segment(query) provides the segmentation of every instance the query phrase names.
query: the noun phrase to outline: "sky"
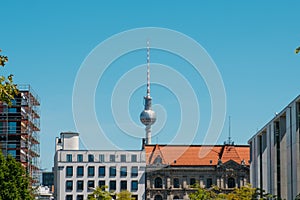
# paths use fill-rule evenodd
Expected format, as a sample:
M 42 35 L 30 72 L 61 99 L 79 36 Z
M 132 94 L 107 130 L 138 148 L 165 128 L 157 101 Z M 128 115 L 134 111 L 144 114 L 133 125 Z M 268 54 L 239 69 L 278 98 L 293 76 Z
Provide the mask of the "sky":
M 84 1 L 44 1 L 33 0 L 25 2 L 15 1 L 1 2 L 1 18 L 0 47 L 3 55 L 9 56 L 9 61 L 0 73 L 6 75 L 12 73 L 16 84 L 30 84 L 41 99 L 41 130 L 40 134 L 41 168 L 49 171 L 53 165 L 55 137 L 64 131 L 80 132 L 81 148 L 92 149 L 102 149 L 114 147 L 118 149 L 141 149 L 141 139 L 145 134 L 144 127 L 139 121 L 139 115 L 143 108 L 143 97 L 146 93 L 146 41 L 150 40 L 151 83 L 151 95 L 153 99 L 153 108 L 157 114 L 157 120 L 153 127 L 152 143 L 173 144 L 204 144 L 208 141 L 214 144 L 222 144 L 229 137 L 229 115 L 231 119 L 230 135 L 235 144 L 247 144 L 248 139 L 261 128 L 300 93 L 298 81 L 300 72 L 300 56 L 293 52 L 300 44 L 299 1 L 186 1 Z M 102 61 L 114 57 L 105 65 L 101 65 Z M 195 63 L 187 58 L 194 55 Z M 195 44 L 192 48 L 186 44 Z

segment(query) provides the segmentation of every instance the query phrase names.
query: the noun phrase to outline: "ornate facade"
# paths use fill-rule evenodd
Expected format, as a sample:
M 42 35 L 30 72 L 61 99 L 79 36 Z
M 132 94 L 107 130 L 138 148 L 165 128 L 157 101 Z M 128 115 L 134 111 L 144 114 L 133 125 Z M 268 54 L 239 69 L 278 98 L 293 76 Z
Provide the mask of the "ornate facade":
M 185 145 L 145 145 L 146 157 L 146 195 L 148 200 L 160 200 L 164 199 L 168 200 L 177 199 L 189 199 L 188 197 L 189 193 L 194 192 L 193 185 L 197 183 L 204 188 L 209 188 L 213 185 L 217 186 L 222 190 L 226 192 L 233 190 L 233 188 L 243 186 L 249 182 L 249 146 L 245 145 L 219 145 L 215 146 L 193 145 L 189 146 Z

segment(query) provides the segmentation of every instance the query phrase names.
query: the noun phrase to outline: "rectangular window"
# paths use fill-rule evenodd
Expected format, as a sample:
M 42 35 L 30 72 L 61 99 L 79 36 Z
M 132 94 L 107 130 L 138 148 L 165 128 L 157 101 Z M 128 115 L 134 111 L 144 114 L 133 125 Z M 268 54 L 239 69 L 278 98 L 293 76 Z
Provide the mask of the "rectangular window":
M 127 190 L 127 181 L 124 180 L 120 182 L 120 186 L 121 190 Z
M 78 154 L 77 157 L 77 162 L 83 162 L 83 155 L 82 154 Z
M 89 177 L 93 177 L 95 172 L 93 171 L 95 171 L 95 167 L 93 166 L 89 166 L 88 169 L 88 175 Z
M 196 182 L 195 178 L 191 178 L 190 180 L 190 184 L 191 186 L 196 184 Z
M 115 162 L 115 155 L 110 155 L 110 162 Z
M 66 169 L 66 176 L 68 177 L 72 177 L 73 175 L 73 167 L 71 166 L 67 166 Z
M 126 162 L 126 155 L 121 155 L 121 162 Z
M 121 167 L 120 177 L 121 176 L 122 177 L 126 177 L 127 175 L 127 167 Z
M 9 113 L 17 113 L 17 108 L 13 107 L 9 107 L 8 110 Z
M 138 175 L 138 167 L 132 167 L 131 170 L 131 177 L 137 177 Z
M 104 154 L 100 154 L 99 157 L 99 161 L 101 162 L 105 162 L 105 159 Z
M 8 133 L 11 134 L 15 134 L 17 130 L 17 122 L 8 122 Z
M 114 166 L 112 167 L 110 167 L 110 172 L 109 170 L 110 174 L 110 177 L 115 177 L 116 175 L 116 167 Z
M 66 181 L 66 190 L 68 191 L 72 191 L 73 189 L 73 181 Z
M 103 180 L 99 180 L 98 184 L 99 188 L 103 188 L 101 189 L 105 190 L 105 181 Z
M 98 171 L 98 176 L 100 177 L 104 177 L 105 175 L 105 166 L 99 166 Z
M 84 196 L 82 195 L 77 195 L 77 200 L 84 200 Z
M 94 155 L 90 154 L 88 156 L 88 162 L 94 162 Z
M 174 178 L 173 180 L 173 184 L 174 188 L 179 188 L 180 187 L 179 180 L 178 178 Z
M 206 183 L 206 188 L 210 188 L 212 185 L 212 178 L 207 178 Z
M 131 155 L 131 162 L 137 162 L 137 155 Z
M 131 191 L 134 192 L 138 190 L 138 181 L 131 181 Z
M 12 156 L 12 157 L 16 158 L 16 150 L 9 150 L 6 152 Z
M 66 195 L 66 200 L 73 200 L 73 196 L 71 195 Z
M 66 157 L 66 161 L 68 162 L 72 162 L 72 154 L 67 154 Z
M 109 190 L 111 191 L 115 191 L 116 189 L 116 181 L 110 181 L 109 184 Z
M 94 189 L 95 188 L 94 181 L 95 180 L 90 180 L 89 179 L 88 183 L 87 187 L 88 185 L 88 190 Z
M 84 181 L 80 180 L 78 181 L 77 182 L 77 191 L 82 191 L 84 187 Z
M 77 169 L 77 176 L 79 177 L 84 176 L 84 167 L 82 166 L 78 166 Z

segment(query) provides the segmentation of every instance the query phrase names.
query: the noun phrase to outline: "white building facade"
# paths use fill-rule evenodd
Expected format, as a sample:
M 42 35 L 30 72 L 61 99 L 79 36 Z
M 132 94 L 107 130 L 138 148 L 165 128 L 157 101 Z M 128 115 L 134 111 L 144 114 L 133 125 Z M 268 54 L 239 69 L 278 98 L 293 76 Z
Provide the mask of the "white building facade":
M 250 158 L 251 162 L 250 167 L 250 181 L 253 187 L 260 188 L 267 192 L 283 199 L 294 199 L 300 192 L 300 151 L 299 138 L 300 116 L 300 96 L 295 99 L 279 113 L 269 122 L 251 138 L 248 142 L 250 145 Z
M 99 186 L 107 186 L 107 190 L 118 193 L 123 190 L 127 190 L 131 192 L 134 198 L 140 200 L 145 199 L 145 168 L 146 164 L 144 151 L 140 150 L 133 150 L 129 151 L 121 150 L 79 150 L 79 133 L 66 132 L 61 134 L 61 137 L 56 139 L 56 151 L 54 161 L 54 182 L 55 186 L 54 197 L 58 200 L 80 200 L 87 199 L 88 195 L 92 193 L 95 188 Z

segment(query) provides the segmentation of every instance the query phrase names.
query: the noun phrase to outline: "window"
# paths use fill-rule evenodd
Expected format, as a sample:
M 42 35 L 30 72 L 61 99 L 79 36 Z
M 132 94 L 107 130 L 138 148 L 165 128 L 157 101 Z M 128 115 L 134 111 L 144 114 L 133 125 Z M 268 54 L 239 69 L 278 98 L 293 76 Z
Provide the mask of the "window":
M 105 182 L 104 180 L 99 180 L 98 185 L 98 186 L 104 190 L 105 190 Z M 104 188 L 102 188 L 103 186 Z
M 66 161 L 68 162 L 72 162 L 72 154 L 67 154 L 66 157 Z
M 77 176 L 84 176 L 84 170 L 83 166 L 78 166 L 77 169 Z
M 73 190 L 73 181 L 66 181 L 66 190 L 71 191 Z
M 162 188 L 162 179 L 160 177 L 156 177 L 158 178 L 155 178 L 155 188 Z
M 131 177 L 137 177 L 138 175 L 138 167 L 132 167 L 131 170 Z
M 190 181 L 190 185 L 195 185 L 196 183 L 196 182 L 195 178 L 191 178 Z
M 116 181 L 110 181 L 109 184 L 109 190 L 111 191 L 115 191 L 116 189 Z
M 112 177 L 116 176 L 116 167 L 110 167 L 110 177 Z
M 134 192 L 138 190 L 138 181 L 131 181 L 131 191 Z
M 127 167 L 121 167 L 121 171 L 120 174 L 121 172 L 120 176 L 122 177 L 126 177 L 127 175 Z
M 173 181 L 173 187 L 175 188 L 179 188 L 179 179 L 178 178 L 174 178 Z
M 126 155 L 121 155 L 121 162 L 126 162 Z
M 91 176 L 89 177 L 94 176 L 94 166 L 89 166 L 88 169 L 88 176 Z
M 92 189 L 93 188 L 94 189 L 95 188 L 94 181 L 95 180 L 89 180 L 87 184 L 88 188 L 88 190 Z
M 80 180 L 78 181 L 77 182 L 77 191 L 82 191 L 84 187 L 84 181 Z
M 110 155 L 110 162 L 115 162 L 115 155 Z
M 207 178 L 206 183 L 206 188 L 210 188 L 212 185 L 212 178 Z
M 99 166 L 98 171 L 98 176 L 100 177 L 104 177 L 105 175 L 105 166 Z
M 66 176 L 69 177 L 73 176 L 73 167 L 71 166 L 67 166 L 66 169 Z
M 77 200 L 84 200 L 84 196 L 82 195 L 77 195 Z
M 90 154 L 88 156 L 88 162 L 94 162 L 94 155 Z
M 8 110 L 9 113 L 17 113 L 17 108 L 13 107 L 9 107 Z
M 101 162 L 105 162 L 105 159 L 104 154 L 100 154 L 99 157 L 99 161 Z
M 235 188 L 235 179 L 231 177 L 229 178 L 228 179 L 228 188 Z
M 154 199 L 155 200 L 163 200 L 162 196 L 160 195 L 156 195 Z
M 77 162 L 83 162 L 83 155 L 82 154 L 78 154 L 77 157 Z
M 131 155 L 131 162 L 137 162 L 137 155 Z
M 73 200 L 73 196 L 71 195 L 66 195 L 66 200 Z
M 120 189 L 123 190 L 127 190 L 127 181 L 124 181 L 124 180 L 120 182 Z
M 16 154 L 16 150 L 9 150 L 6 152 L 12 156 L 12 157 L 16 158 L 17 152 Z
M 15 134 L 17 130 L 17 122 L 8 122 L 8 133 L 11 134 Z

